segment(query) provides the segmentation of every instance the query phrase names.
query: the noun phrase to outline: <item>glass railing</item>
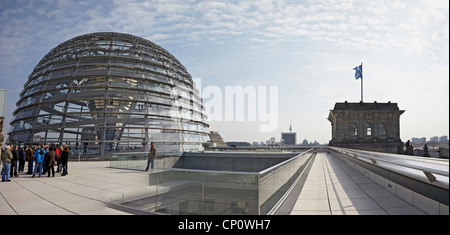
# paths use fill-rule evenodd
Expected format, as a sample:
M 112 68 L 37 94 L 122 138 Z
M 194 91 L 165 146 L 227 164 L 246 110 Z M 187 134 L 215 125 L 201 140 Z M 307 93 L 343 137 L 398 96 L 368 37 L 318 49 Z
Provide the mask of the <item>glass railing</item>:
M 125 153 L 112 153 L 110 163 L 110 168 L 115 168 L 135 170 L 145 170 L 147 166 L 148 152 L 127 152 Z M 179 158 L 179 154 L 165 154 L 163 155 L 159 155 L 155 158 L 154 163 L 154 168 L 167 168 L 172 166 Z
M 121 201 L 121 205 L 152 213 L 175 214 L 218 215 L 260 215 L 271 214 L 275 208 L 279 205 L 297 180 L 313 154 L 312 149 L 297 155 L 259 172 L 245 172 L 205 170 L 170 168 L 163 167 L 164 161 L 157 166 L 155 160 L 155 169 L 149 175 L 149 185 L 147 189 L 139 192 L 124 194 Z M 146 161 L 146 159 L 142 160 L 137 156 L 132 160 L 119 159 L 125 156 L 117 156 L 118 161 L 111 160 L 111 166 L 118 164 L 138 165 L 138 161 Z
M 145 170 L 145 168 L 147 164 L 147 153 L 145 152 L 132 152 L 128 153 L 114 153 L 111 155 L 110 166 L 112 168 L 130 169 L 135 170 Z
M 260 214 L 270 214 L 274 208 L 282 202 L 281 200 L 288 192 L 303 171 L 313 154 L 312 149 L 287 160 L 265 170 L 259 172 L 259 200 Z
M 171 168 L 164 169 L 160 168 L 158 173 L 151 173 L 149 179 L 149 190 L 146 191 L 144 196 L 134 193 L 123 197 L 123 205 L 145 211 L 168 214 L 179 214 L 216 215 L 243 214 L 258 214 L 258 173 L 209 171 Z

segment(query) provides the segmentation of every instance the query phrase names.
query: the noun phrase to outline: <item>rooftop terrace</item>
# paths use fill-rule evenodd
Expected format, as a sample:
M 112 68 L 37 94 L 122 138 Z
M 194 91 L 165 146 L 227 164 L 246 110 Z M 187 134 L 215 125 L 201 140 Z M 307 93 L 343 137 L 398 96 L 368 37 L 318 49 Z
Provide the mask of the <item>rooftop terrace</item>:
M 318 152 L 311 161 L 308 173 L 299 179 L 295 186 L 290 189 L 289 195 L 276 214 L 307 215 L 317 214 L 336 215 L 359 214 L 385 215 L 396 214 L 406 215 L 425 214 L 449 214 L 448 204 L 436 201 L 404 187 L 388 178 L 376 174 L 339 156 L 341 153 L 329 152 Z M 11 182 L 0 182 L 0 215 L 24 215 L 28 214 L 39 215 L 47 214 L 60 215 L 67 214 L 76 215 L 123 215 L 141 213 L 136 210 L 128 210 L 110 202 L 119 200 L 125 195 L 148 189 L 149 185 L 149 174 L 155 173 L 157 169 L 147 172 L 136 170 L 110 168 L 110 161 L 83 161 L 79 162 L 69 162 L 69 175 L 63 177 L 58 174 L 53 178 L 46 175 L 34 178 L 29 175 L 22 174 L 18 177 L 13 177 Z M 442 163 L 447 166 L 448 175 L 448 160 Z M 446 191 L 448 196 L 448 181 Z

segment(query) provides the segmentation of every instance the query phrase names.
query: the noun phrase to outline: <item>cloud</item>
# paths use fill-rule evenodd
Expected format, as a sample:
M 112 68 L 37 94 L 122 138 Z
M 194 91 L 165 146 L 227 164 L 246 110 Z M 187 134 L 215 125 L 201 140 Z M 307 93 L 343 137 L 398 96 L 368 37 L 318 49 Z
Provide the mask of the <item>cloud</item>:
M 363 2 L 350 0 L 346 1 L 305 1 L 300 4 L 296 2 L 267 0 L 263 1 L 181 1 L 175 0 L 150 2 L 138 0 L 124 1 L 120 0 L 110 1 L 87 1 L 79 3 L 71 1 L 57 1 L 47 0 L 47 4 L 36 4 L 31 0 L 26 7 L 6 8 L 2 13 L 2 23 L 7 26 L 0 32 L 0 36 L 8 35 L 7 30 L 17 29 L 22 34 L 29 35 L 34 31 L 38 32 L 37 39 L 55 35 L 55 41 L 94 31 L 117 31 L 134 34 L 153 40 L 159 44 L 179 42 L 197 43 L 204 40 L 222 42 L 241 34 L 241 39 L 256 42 L 279 41 L 294 41 L 308 38 L 319 43 L 334 44 L 351 48 L 355 50 L 367 48 L 394 48 L 404 53 L 427 52 L 435 55 L 443 47 L 448 44 L 448 32 L 440 28 L 429 28 L 428 25 L 441 25 L 448 17 L 448 3 L 444 1 L 420 1 L 412 2 L 379 0 Z M 48 21 L 52 21 L 52 27 L 46 27 Z
M 135 34 L 154 40 L 160 44 L 183 41 L 194 43 L 200 40 L 223 41 L 240 34 L 244 40 L 264 42 L 268 40 L 289 41 L 309 38 L 317 42 L 330 43 L 347 46 L 351 43 L 356 48 L 371 48 L 395 46 L 399 46 L 405 54 L 415 51 L 423 51 L 425 46 L 431 46 L 431 38 L 423 37 L 424 32 L 430 35 L 439 33 L 441 29 L 437 29 L 432 32 L 424 29 L 425 26 L 448 19 L 448 6 L 440 1 L 434 1 L 430 4 L 419 2 L 415 4 L 406 4 L 402 1 L 370 1 L 366 2 L 352 1 L 306 1 L 301 4 L 295 2 L 266 0 L 262 1 L 156 1 L 147 2 L 135 0 L 129 1 L 116 0 L 110 3 L 104 2 L 85 2 L 83 6 L 76 6 L 70 1 L 56 1 L 57 7 L 53 8 L 48 5 L 46 16 L 52 20 L 56 20 L 55 33 L 63 33 L 72 22 L 79 22 L 75 27 L 77 33 L 84 29 L 104 31 L 104 29 L 119 31 Z M 36 15 L 42 15 L 46 10 L 41 7 L 36 10 Z M 444 43 L 437 40 L 435 35 L 433 45 Z M 447 7 L 447 17 L 445 10 L 441 7 Z M 109 7 L 109 11 L 101 9 Z
M 382 51 L 395 51 L 406 54 L 428 54 L 439 63 L 448 64 L 448 2 L 436 0 L 432 1 L 359 1 L 355 0 L 337 1 L 305 1 L 301 3 L 290 1 L 261 0 L 243 1 L 196 1 L 192 0 L 148 1 L 136 0 L 92 1 L 46 0 L 42 2 L 30 1 L 20 4 L 13 1 L 2 1 L 0 16 L 0 47 L 3 64 L 20 64 L 21 60 L 26 60 L 30 52 L 45 53 L 58 44 L 78 35 L 98 31 L 115 31 L 133 34 L 146 38 L 160 44 L 188 44 L 193 45 L 207 41 L 220 44 L 230 39 L 262 44 L 270 42 L 288 42 L 306 40 L 325 45 L 333 45 L 355 51 L 370 49 Z

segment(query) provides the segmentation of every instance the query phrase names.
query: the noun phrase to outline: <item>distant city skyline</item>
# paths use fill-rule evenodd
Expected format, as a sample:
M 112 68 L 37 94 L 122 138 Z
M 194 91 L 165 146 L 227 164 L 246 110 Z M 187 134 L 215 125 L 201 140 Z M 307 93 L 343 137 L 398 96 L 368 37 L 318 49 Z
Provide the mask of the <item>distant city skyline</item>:
M 449 143 L 448 142 L 448 136 L 444 135 L 445 136 L 433 136 L 428 139 L 425 137 L 413 137 L 411 138 L 411 142 L 416 143 L 435 142 Z
M 244 120 L 222 121 L 210 121 L 210 130 L 219 132 L 225 141 L 265 141 L 289 130 L 289 124 L 292 119 L 292 131 L 297 133 L 297 141 L 305 139 L 327 144 L 331 137 L 331 126 L 326 117 L 336 102 L 360 102 L 360 80 L 355 80 L 353 68 L 363 63 L 364 102 L 394 102 L 405 112 L 400 119 L 400 137 L 404 142 L 415 136 L 449 135 L 449 3 L 445 0 L 394 0 L 371 1 L 355 0 L 329 1 L 277 1 L 273 0 L 257 1 L 193 1 L 159 0 L 142 2 L 141 0 L 85 1 L 55 0 L 35 1 L 1 0 L 0 8 L 0 89 L 7 89 L 4 134 L 9 131 L 19 94 L 33 69 L 44 55 L 59 44 L 74 37 L 88 33 L 109 31 L 132 34 L 156 43 L 174 55 L 194 78 L 201 78 L 202 87 L 215 86 L 225 95 L 226 87 L 277 88 L 277 96 L 267 99 L 266 111 L 272 98 L 277 99 L 276 122 L 265 132 L 260 129 L 262 125 L 267 125 L 268 121 L 261 115 L 255 121 L 244 115 Z M 247 101 L 244 105 L 246 111 L 252 108 Z M 204 102 L 211 102 L 211 97 L 205 97 Z

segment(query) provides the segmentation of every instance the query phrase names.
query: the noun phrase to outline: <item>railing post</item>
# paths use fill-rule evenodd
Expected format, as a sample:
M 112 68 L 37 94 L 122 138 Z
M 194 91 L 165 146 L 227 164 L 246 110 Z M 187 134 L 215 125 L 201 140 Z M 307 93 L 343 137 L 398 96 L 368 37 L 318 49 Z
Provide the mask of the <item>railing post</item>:
M 432 182 L 436 181 L 436 177 L 430 172 L 423 170 L 423 172 L 427 178 L 430 182 L 430 183 L 434 183 Z

